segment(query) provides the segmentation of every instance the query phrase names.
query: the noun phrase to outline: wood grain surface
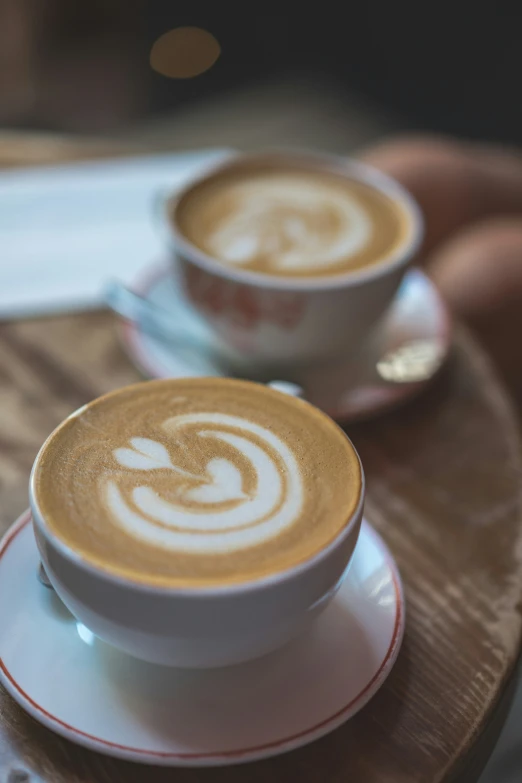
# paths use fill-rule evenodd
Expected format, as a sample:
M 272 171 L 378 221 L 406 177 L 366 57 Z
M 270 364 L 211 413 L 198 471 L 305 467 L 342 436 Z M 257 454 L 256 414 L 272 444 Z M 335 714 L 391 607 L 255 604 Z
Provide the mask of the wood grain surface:
M 199 770 L 159 769 L 113 760 L 64 741 L 31 719 L 0 688 L 0 783 L 139 783 L 240 783 L 414 783 L 477 780 L 501 727 L 510 698 L 520 643 L 522 583 L 522 461 L 516 416 L 489 363 L 468 336 L 459 334 L 448 366 L 430 390 L 402 410 L 366 424 L 347 428 L 363 460 L 368 478 L 367 515 L 388 543 L 404 576 L 407 600 L 407 631 L 398 662 L 384 687 L 359 715 L 327 737 L 287 755 L 242 767 Z M 101 393 L 136 380 L 138 376 L 118 344 L 112 317 L 101 312 L 0 324 L 0 528 L 3 532 L 27 506 L 27 482 L 31 463 L 45 436 L 72 410 Z

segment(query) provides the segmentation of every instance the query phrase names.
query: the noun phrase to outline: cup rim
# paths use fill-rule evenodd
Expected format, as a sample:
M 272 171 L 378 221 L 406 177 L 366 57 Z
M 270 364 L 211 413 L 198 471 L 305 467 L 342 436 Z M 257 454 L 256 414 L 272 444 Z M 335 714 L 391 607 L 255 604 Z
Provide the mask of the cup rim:
M 29 499 L 33 524 L 39 531 L 45 540 L 61 554 L 69 563 L 92 576 L 119 587 L 160 596 L 185 597 L 194 599 L 242 595 L 259 592 L 291 581 L 327 559 L 333 551 L 337 549 L 351 533 L 354 527 L 362 517 L 366 491 L 366 483 L 364 469 L 359 455 L 349 436 L 328 415 L 305 400 L 290 395 L 296 404 L 310 407 L 330 421 L 348 441 L 357 459 L 360 475 L 360 483 L 357 503 L 344 526 L 327 544 L 310 557 L 297 564 L 265 576 L 241 582 L 219 585 L 157 585 L 139 581 L 101 567 L 92 562 L 63 541 L 52 531 L 46 522 L 36 499 L 35 483 L 38 464 L 47 446 L 55 435 L 68 420 L 80 414 L 97 401 L 115 395 L 123 389 L 140 386 L 144 383 L 162 384 L 166 379 L 155 379 L 125 386 L 98 397 L 74 411 L 61 422 L 48 436 L 38 451 L 31 470 L 29 482 Z M 223 382 L 244 385 L 263 385 L 253 381 L 224 378 L 214 378 L 218 383 Z M 278 395 L 284 393 L 269 387 L 270 392 Z
M 164 196 L 160 209 L 160 217 L 175 250 L 183 254 L 185 260 L 210 273 L 234 282 L 275 290 L 313 292 L 355 287 L 371 281 L 408 264 L 418 251 L 424 238 L 424 222 L 421 210 L 413 196 L 397 181 L 370 165 L 352 158 L 313 151 L 276 149 L 253 153 L 233 153 L 207 166 L 181 188 Z M 340 174 L 372 187 L 400 205 L 410 220 L 410 229 L 404 241 L 391 253 L 379 261 L 361 269 L 323 276 L 303 277 L 275 275 L 233 268 L 221 263 L 200 249 L 184 236 L 176 222 L 176 213 L 182 200 L 191 190 L 217 174 L 250 163 L 276 162 L 280 160 L 294 165 Z

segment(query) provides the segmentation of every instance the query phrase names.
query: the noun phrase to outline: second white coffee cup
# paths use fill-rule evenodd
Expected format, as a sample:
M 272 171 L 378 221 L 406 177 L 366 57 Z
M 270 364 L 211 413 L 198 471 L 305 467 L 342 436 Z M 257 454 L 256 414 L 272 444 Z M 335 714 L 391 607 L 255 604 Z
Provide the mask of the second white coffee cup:
M 212 347 L 228 361 L 234 371 L 263 379 L 276 376 L 283 370 L 285 378 L 299 382 L 303 368 L 342 356 L 361 347 L 392 301 L 408 267 L 415 259 L 424 234 L 421 212 L 412 197 L 396 182 L 376 170 L 353 160 L 322 155 L 280 152 L 261 155 L 237 156 L 213 166 L 179 192 L 165 200 L 162 211 L 164 227 L 172 252 L 173 268 L 191 304 L 210 328 Z M 224 264 L 202 251 L 184 235 L 178 221 L 178 209 L 184 198 L 195 188 L 210 179 L 250 165 L 292 168 L 312 172 L 329 172 L 347 180 L 365 184 L 392 200 L 405 216 L 406 226 L 403 241 L 377 262 L 342 274 L 306 277 L 286 277 L 281 275 L 261 274 Z

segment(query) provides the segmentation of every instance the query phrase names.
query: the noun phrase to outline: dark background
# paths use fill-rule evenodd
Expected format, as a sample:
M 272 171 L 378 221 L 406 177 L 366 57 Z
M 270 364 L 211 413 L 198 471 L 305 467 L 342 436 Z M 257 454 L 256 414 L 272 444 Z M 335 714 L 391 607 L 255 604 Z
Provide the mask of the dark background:
M 522 3 L 502 0 L 485 4 L 417 2 L 315 2 L 306 7 L 301 3 L 173 2 L 169 0 L 0 0 L 0 123 L 5 126 L 71 130 L 78 132 L 101 132 L 165 113 L 258 82 L 277 81 L 288 73 L 310 79 L 321 78 L 348 95 L 356 94 L 400 118 L 401 126 L 517 145 L 522 141 L 521 59 Z M 147 59 L 154 40 L 169 29 L 191 24 L 211 30 L 222 46 L 222 55 L 211 71 L 188 81 L 172 80 L 152 72 Z
M 147 14 L 149 42 L 170 27 L 186 23 L 197 24 L 212 31 L 222 44 L 223 55 L 212 71 L 199 78 L 197 95 L 253 80 L 273 78 L 286 71 L 303 71 L 327 77 L 346 90 L 359 92 L 385 108 L 402 115 L 406 125 L 469 137 L 517 143 L 522 141 L 522 4 L 501 2 L 479 4 L 416 2 L 375 2 L 342 3 L 324 2 L 310 4 L 308 12 L 301 6 L 298 12 L 265 11 L 263 4 L 245 3 L 232 12 L 225 14 L 221 3 L 215 3 L 212 11 L 198 3 L 192 4 L 190 13 L 179 14 L 170 3 L 157 0 L 149 4 Z M 152 78 L 155 110 L 195 98 L 194 84 L 174 85 L 158 76 Z

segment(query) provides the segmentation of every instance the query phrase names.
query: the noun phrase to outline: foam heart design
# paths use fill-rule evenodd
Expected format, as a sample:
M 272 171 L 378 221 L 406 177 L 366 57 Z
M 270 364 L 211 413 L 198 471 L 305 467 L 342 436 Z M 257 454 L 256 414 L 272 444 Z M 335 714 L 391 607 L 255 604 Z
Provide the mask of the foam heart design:
M 167 449 L 160 443 L 148 438 L 135 437 L 130 440 L 132 448 L 120 448 L 115 450 L 114 454 L 119 464 L 130 469 L 147 470 L 162 468 L 173 468 Z
M 201 484 L 196 487 L 191 488 L 184 493 L 185 498 L 201 503 L 207 504 L 218 503 L 235 500 L 245 500 L 248 496 L 242 491 L 242 479 L 241 474 L 238 468 L 226 459 L 220 458 L 214 458 L 207 463 L 206 472 L 211 478 L 211 483 Z
M 162 425 L 173 444 L 184 443 L 180 436 L 186 427 L 191 426 L 191 437 L 211 438 L 216 449 L 222 441 L 242 458 L 214 456 L 199 466 L 202 472 L 190 472 L 172 463 L 168 445 L 149 438 L 130 438 L 130 448 L 114 449 L 113 455 L 121 467 L 138 473 L 134 487 L 130 481 L 120 488 L 118 472 L 108 481 L 105 489 L 107 502 L 116 521 L 131 535 L 162 548 L 195 553 L 222 553 L 249 548 L 276 536 L 292 524 L 301 511 L 303 500 L 303 485 L 298 464 L 290 448 L 270 430 L 252 421 L 233 415 L 202 411 L 173 416 Z M 157 469 L 172 471 L 172 481 L 163 475 L 160 483 L 148 480 L 146 474 Z M 249 475 L 255 476 L 251 491 L 247 493 L 244 488 L 246 463 Z M 196 448 L 193 458 L 204 457 L 205 448 Z

